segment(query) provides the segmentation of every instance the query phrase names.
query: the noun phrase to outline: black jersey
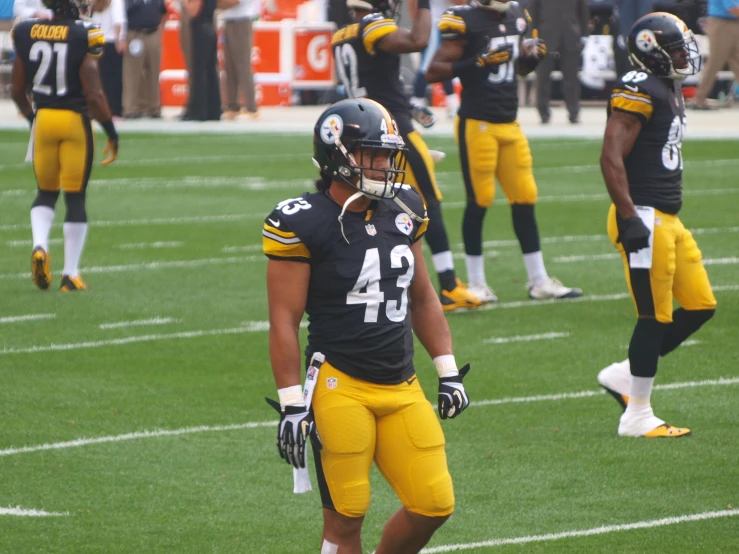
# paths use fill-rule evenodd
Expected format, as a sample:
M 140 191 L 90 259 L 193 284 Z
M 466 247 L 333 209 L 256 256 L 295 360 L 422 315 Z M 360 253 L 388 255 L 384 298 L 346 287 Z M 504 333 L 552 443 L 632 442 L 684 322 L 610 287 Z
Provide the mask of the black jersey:
M 643 126 L 630 153 L 624 160 L 632 199 L 636 205 L 650 206 L 670 214 L 677 214 L 682 204 L 682 173 L 683 165 L 681 149 L 685 126 L 685 106 L 680 85 L 670 80 L 663 80 L 647 72 L 631 71 L 621 77 L 613 90 L 608 106 L 609 118 L 613 111 L 623 111 L 638 117 Z
M 396 22 L 392 19 L 385 18 L 381 13 L 374 13 L 366 16 L 357 23 L 350 24 L 335 33 L 332 40 L 332 46 L 338 75 L 346 90 L 347 95 L 351 98 L 366 97 L 383 105 L 400 124 L 401 120 L 411 121 L 411 107 L 400 79 L 400 55 L 386 52 L 376 49 L 377 41 L 398 29 Z
M 97 57 L 101 55 L 105 42 L 103 32 L 96 26 L 82 21 L 69 19 L 52 21 L 30 20 L 23 21 L 13 29 L 14 48 L 23 63 L 29 87 L 33 94 L 33 99 L 37 109 L 47 108 L 72 110 L 81 113 L 87 113 L 87 107 L 79 74 L 80 68 L 86 56 L 91 55 Z
M 322 352 L 331 364 L 353 377 L 376 383 L 398 383 L 413 376 L 413 337 L 411 326 L 409 288 L 413 279 L 415 263 L 411 247 L 425 232 L 426 224 L 414 221 L 392 200 L 386 199 L 373 202 L 371 209 L 366 213 L 346 212 L 343 219 L 344 239 L 338 218 L 342 208 L 324 192 L 317 192 L 281 202 L 265 221 L 263 232 L 264 253 L 272 259 L 302 261 L 312 264 L 306 311 L 309 317 L 309 336 L 306 354 L 309 358 L 314 352 Z M 404 185 L 398 194 L 414 213 L 425 214 L 425 209 L 419 193 Z
M 511 7 L 503 14 L 475 5 L 455 6 L 444 12 L 438 26 L 444 40 L 466 40 L 462 59 L 475 58 L 486 51 L 508 44 L 512 45 L 512 56 L 510 61 L 491 70 L 477 68 L 460 76 L 462 86 L 461 103 L 458 116 L 495 123 L 509 123 L 517 120 L 518 96 L 517 71 L 521 37 L 527 32 L 530 20 L 527 12 L 515 2 L 511 2 Z

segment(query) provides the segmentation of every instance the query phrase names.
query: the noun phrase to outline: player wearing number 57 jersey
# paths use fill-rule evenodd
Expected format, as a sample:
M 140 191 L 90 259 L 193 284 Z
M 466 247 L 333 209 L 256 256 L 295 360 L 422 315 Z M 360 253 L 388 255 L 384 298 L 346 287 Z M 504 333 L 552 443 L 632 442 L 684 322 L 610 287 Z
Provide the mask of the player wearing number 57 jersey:
M 332 43 L 338 74 L 350 98 L 367 97 L 383 105 L 392 115 L 406 144 L 407 160 L 406 181 L 418 190 L 426 203 L 429 219 L 426 240 L 431 250 L 433 263 L 437 272 L 441 290 L 440 297 L 444 310 L 450 311 L 460 308 L 474 308 L 480 305 L 480 300 L 469 292 L 457 279 L 440 203 L 442 198 L 436 183 L 434 164 L 427 146 L 413 126 L 411 106 L 400 80 L 400 53 L 421 52 L 427 45 L 431 26 L 429 0 L 420 0 L 417 13 L 411 30 L 398 27 L 394 19 L 399 5 L 397 0 L 347 0 L 347 5 L 352 11 L 356 21 L 335 33 Z
M 280 456 L 298 466 L 292 449 L 312 435 L 319 484 L 324 511 L 323 552 L 362 552 L 360 537 L 362 522 L 370 501 L 370 469 L 373 460 L 398 495 L 404 507 L 387 522 L 376 553 L 418 552 L 454 510 L 454 494 L 446 460 L 444 435 L 435 413 L 420 387 L 413 361 L 413 333 L 431 356 L 439 374 L 438 412 L 442 418 L 455 417 L 470 404 L 462 380 L 470 366 L 457 370 L 449 328 L 427 272 L 420 242 L 428 224 L 422 199 L 413 188 L 402 185 L 404 144 L 387 109 L 366 98 L 340 101 L 322 113 L 314 129 L 314 161 L 320 170 L 317 192 L 281 202 L 265 220 L 262 245 L 268 258 L 267 279 L 270 320 L 270 357 L 280 400 L 281 432 L 289 422 L 289 434 L 277 433 Z M 303 313 L 309 314 L 307 357 L 319 352 L 326 357 L 321 365 L 310 411 L 305 406 L 301 387 L 298 330 Z
M 117 154 L 118 138 L 101 84 L 96 58 L 102 55 L 105 40 L 101 29 L 79 20 L 79 10 L 74 0 L 43 0 L 46 7 L 55 12 L 52 21 L 26 20 L 13 29 L 13 39 L 16 55 L 12 70 L 12 96 L 19 109 L 32 125 L 33 165 L 38 187 L 38 193 L 31 209 L 31 218 L 33 238 L 32 267 L 33 281 L 40 290 L 48 289 L 51 283 L 49 236 L 60 191 L 64 191 L 67 209 L 64 227 L 65 256 L 61 284 L 62 292 L 87 289 L 78 268 L 87 233 L 87 219 L 85 197 L 94 155 L 94 143 L 90 114 L 101 123 L 108 136 L 106 151 L 111 154 L 102 164 L 112 163 Z M 27 95 L 28 88 L 32 91 L 36 114 Z
M 521 247 L 528 276 L 528 294 L 533 299 L 567 298 L 581 296 L 581 290 L 566 287 L 548 275 L 544 265 L 534 208 L 537 198 L 537 189 L 532 170 L 532 159 L 528 142 L 517 121 L 518 97 L 516 76 L 529 74 L 546 53 L 546 46 L 538 39 L 522 39 L 528 30 L 529 16 L 517 3 L 506 0 L 481 0 L 469 6 L 457 6 L 445 11 L 439 24 L 443 41 L 426 74 L 428 83 L 459 77 L 463 86 L 460 110 L 455 129 L 467 198 L 463 222 L 463 236 L 466 254 L 469 288 L 490 303 L 498 300 L 485 279 L 482 249 L 483 222 L 487 210 L 493 203 L 497 178 L 511 206 L 514 229 Z
M 678 437 L 690 434 L 690 429 L 673 427 L 653 415 L 650 398 L 659 358 L 671 352 L 714 315 L 716 303 L 698 245 L 677 216 L 682 204 L 682 160 L 681 145 L 685 124 L 685 110 L 680 81 L 699 71 L 700 59 L 695 39 L 683 21 L 670 13 L 652 13 L 634 23 L 628 37 L 628 51 L 635 70 L 624 75 L 615 86 L 610 99 L 601 162 L 605 183 L 613 202 L 608 215 L 607 229 L 610 239 L 623 257 L 627 282 L 636 306 L 638 320 L 632 335 L 627 360 L 612 364 L 599 373 L 598 380 L 625 408 L 617 432 L 622 436 Z M 673 297 L 682 307 L 673 312 Z

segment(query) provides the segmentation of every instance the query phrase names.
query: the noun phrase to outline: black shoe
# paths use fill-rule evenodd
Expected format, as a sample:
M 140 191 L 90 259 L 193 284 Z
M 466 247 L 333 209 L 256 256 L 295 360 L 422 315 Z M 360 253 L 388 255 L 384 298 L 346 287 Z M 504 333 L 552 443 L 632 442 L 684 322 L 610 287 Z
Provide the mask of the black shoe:
M 571 115 L 569 118 L 569 122 L 572 124 L 578 124 L 580 123 L 579 116 L 577 115 Z
M 541 116 L 541 123 L 545 125 L 550 123 L 550 116 L 548 115 L 544 115 L 546 116 Z
M 152 114 L 148 116 L 149 118 L 154 119 L 162 119 L 162 114 L 160 113 L 155 113 L 157 114 Z
M 134 114 L 125 115 L 123 120 L 129 120 L 140 119 L 144 117 L 143 114 L 138 113 Z

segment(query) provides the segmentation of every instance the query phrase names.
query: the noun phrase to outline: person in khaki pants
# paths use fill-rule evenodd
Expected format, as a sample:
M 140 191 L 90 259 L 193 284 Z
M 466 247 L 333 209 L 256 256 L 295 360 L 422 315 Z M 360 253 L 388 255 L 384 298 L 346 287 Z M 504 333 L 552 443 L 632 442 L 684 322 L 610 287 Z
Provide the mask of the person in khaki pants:
M 224 48 L 226 67 L 226 82 L 224 98 L 224 119 L 235 119 L 242 111 L 250 118 L 258 117 L 255 95 L 254 79 L 251 64 L 251 53 L 253 41 L 252 22 L 259 14 L 259 0 L 220 0 L 218 6 L 226 9 L 222 13 L 224 24 Z M 240 103 L 243 97 L 245 104 Z
M 126 0 L 128 24 L 127 40 L 128 48 L 123 61 L 123 118 L 135 119 L 146 116 L 154 118 L 161 118 L 159 83 L 162 31 L 166 17 L 166 8 L 163 0 Z
M 699 109 L 708 109 L 706 101 L 715 84 L 717 75 L 724 67 L 728 63 L 730 70 L 734 73 L 735 79 L 739 81 L 739 0 L 709 0 L 708 7 L 708 17 L 705 27 L 709 42 L 709 51 L 706 65 L 701 74 L 700 84 L 692 107 Z

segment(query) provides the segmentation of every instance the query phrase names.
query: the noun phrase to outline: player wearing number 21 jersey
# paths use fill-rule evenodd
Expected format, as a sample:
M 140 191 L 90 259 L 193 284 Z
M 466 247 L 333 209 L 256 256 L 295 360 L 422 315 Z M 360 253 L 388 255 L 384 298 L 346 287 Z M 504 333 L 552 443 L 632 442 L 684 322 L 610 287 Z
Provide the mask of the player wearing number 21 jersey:
M 439 26 L 443 41 L 426 74 L 428 83 L 459 77 L 463 86 L 460 110 L 455 129 L 467 198 L 463 222 L 463 233 L 470 290 L 490 302 L 498 300 L 486 282 L 482 249 L 483 223 L 486 212 L 494 200 L 496 178 L 500 184 L 511 206 L 513 226 L 522 251 L 528 278 L 528 295 L 534 299 L 561 299 L 582 296 L 582 290 L 566 287 L 548 275 L 544 263 L 534 208 L 537 198 L 537 190 L 532 168 L 532 158 L 528 142 L 517 121 L 518 97 L 517 77 L 530 73 L 546 53 L 546 47 L 541 39 L 523 39 L 529 28 L 529 15 L 517 3 L 506 0 L 481 0 L 470 5 L 450 8 L 442 16 Z
M 418 552 L 454 509 L 454 496 L 445 453 L 445 441 L 441 426 L 417 379 L 413 357 L 413 332 L 430 355 L 439 373 L 438 411 L 442 418 L 455 417 L 470 404 L 462 382 L 470 366 L 457 370 L 448 325 L 426 269 L 420 241 L 428 224 L 420 194 L 403 184 L 404 143 L 388 110 L 370 99 L 341 100 L 321 114 L 314 130 L 314 161 L 321 171 L 316 192 L 281 202 L 264 221 L 263 248 L 268 257 L 267 280 L 270 317 L 270 355 L 279 398 L 278 448 L 282 457 L 297 467 L 304 466 L 303 450 L 309 437 L 313 444 L 324 515 L 322 552 L 361 552 L 360 537 L 362 520 L 370 503 L 369 473 L 373 460 L 393 487 L 404 506 L 387 524 L 376 553 Z M 311 406 L 306 406 L 302 392 L 298 327 L 304 312 L 309 316 L 307 355 L 319 369 Z
M 695 39 L 683 21 L 670 13 L 652 13 L 634 23 L 628 37 L 628 52 L 635 69 L 621 77 L 611 95 L 601 160 L 604 179 L 613 203 L 608 214 L 607 229 L 610 239 L 623 257 L 628 285 L 636 307 L 638 319 L 632 335 L 627 360 L 610 365 L 599 373 L 598 380 L 625 408 L 618 429 L 621 436 L 678 437 L 690 434 L 690 429 L 674 427 L 654 416 L 650 399 L 659 359 L 672 351 L 714 315 L 716 303 L 697 243 L 677 216 L 682 204 L 682 157 L 681 146 L 685 124 L 685 110 L 680 81 L 699 72 L 700 58 Z M 682 306 L 673 312 L 673 298 Z

